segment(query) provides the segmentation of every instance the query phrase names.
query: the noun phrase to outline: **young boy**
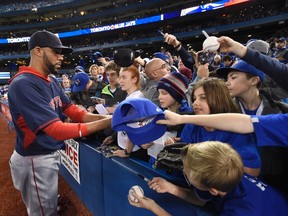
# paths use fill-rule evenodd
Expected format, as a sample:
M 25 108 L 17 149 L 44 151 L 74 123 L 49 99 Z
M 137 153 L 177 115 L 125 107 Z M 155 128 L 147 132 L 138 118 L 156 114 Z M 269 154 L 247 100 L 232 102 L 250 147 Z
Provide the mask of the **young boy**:
M 174 185 L 162 178 L 153 178 L 148 184 L 151 189 L 155 190 L 159 193 L 165 193 L 167 192 L 196 205 L 203 206 L 210 203 L 216 213 L 223 215 L 231 215 L 235 216 L 240 215 L 252 216 L 259 215 L 263 216 L 280 215 L 285 215 L 288 211 L 288 200 L 279 192 L 273 189 L 256 178 L 243 173 L 243 164 L 239 155 L 230 145 L 216 141 L 205 142 L 189 145 L 182 150 L 182 158 L 184 167 L 183 172 L 188 184 L 193 186 L 192 190 Z M 138 204 L 129 200 L 130 204 L 134 206 L 149 209 L 155 214 L 164 216 L 171 215 L 167 212 L 151 199 L 145 197 L 141 198 L 134 194 L 133 195 L 139 200 Z

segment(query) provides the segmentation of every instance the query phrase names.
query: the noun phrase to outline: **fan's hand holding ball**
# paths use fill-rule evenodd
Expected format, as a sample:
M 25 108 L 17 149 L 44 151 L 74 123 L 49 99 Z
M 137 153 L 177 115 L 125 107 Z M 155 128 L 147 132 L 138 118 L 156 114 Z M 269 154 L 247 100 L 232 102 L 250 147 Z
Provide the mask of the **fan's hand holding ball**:
M 204 42 L 203 43 L 203 50 L 206 52 L 213 52 L 217 50 L 220 46 L 220 44 L 217 39 L 218 39 L 218 38 L 214 36 L 210 36 L 203 30 L 202 32 L 205 36 L 206 38 Z
M 144 197 L 144 193 L 143 189 L 139 186 L 137 185 L 135 185 L 131 187 L 129 191 L 129 197 L 131 201 L 135 202 L 139 202 L 138 199 L 136 199 L 133 195 L 133 194 L 137 194 L 138 196 L 143 198 Z

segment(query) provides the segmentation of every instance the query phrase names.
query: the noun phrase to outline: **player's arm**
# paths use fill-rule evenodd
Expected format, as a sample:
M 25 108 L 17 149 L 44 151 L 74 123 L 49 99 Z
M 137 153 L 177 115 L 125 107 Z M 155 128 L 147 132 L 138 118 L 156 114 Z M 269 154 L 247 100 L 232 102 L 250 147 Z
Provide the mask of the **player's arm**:
M 55 122 L 51 124 L 42 130 L 45 132 L 45 133 L 57 140 L 64 140 L 68 139 L 75 138 L 83 137 L 88 135 L 102 130 L 106 128 L 111 127 L 111 118 L 110 116 L 106 118 L 105 118 L 95 121 L 87 123 L 64 123 L 60 120 Z
M 180 115 L 170 111 L 166 110 L 165 113 L 165 120 L 158 120 L 157 123 L 160 124 L 176 125 L 179 124 L 193 124 L 201 126 L 209 127 L 221 130 L 229 131 L 237 133 L 250 133 L 254 132 L 254 129 L 253 124 L 249 115 L 233 113 L 220 114 L 200 115 Z
M 64 113 L 74 122 L 83 122 L 85 123 L 95 121 L 109 117 L 105 115 L 94 114 L 78 108 L 76 105 L 72 104 L 69 107 L 64 110 Z

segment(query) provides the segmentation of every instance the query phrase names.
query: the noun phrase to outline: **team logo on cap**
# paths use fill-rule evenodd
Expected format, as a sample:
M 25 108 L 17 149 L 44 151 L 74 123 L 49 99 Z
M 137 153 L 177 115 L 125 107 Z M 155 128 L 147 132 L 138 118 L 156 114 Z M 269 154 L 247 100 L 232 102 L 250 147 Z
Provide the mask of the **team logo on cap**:
M 157 112 L 161 112 L 162 113 L 163 112 L 161 108 L 157 107 L 156 110 Z
M 77 79 L 72 83 L 78 86 L 80 85 L 80 81 L 81 80 Z
M 127 127 L 128 126 L 132 128 L 140 128 L 146 126 L 152 122 L 155 118 L 157 116 L 154 116 L 154 117 L 142 119 L 143 120 L 139 119 L 138 121 L 130 123 L 127 123 Z

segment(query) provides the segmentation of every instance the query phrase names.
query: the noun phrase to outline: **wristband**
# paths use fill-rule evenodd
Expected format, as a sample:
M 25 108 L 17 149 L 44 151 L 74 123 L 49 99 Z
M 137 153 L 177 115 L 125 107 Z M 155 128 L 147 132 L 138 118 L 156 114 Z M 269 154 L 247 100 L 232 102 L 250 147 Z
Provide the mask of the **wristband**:
M 182 46 L 182 43 L 180 41 L 174 48 L 177 50 Z

